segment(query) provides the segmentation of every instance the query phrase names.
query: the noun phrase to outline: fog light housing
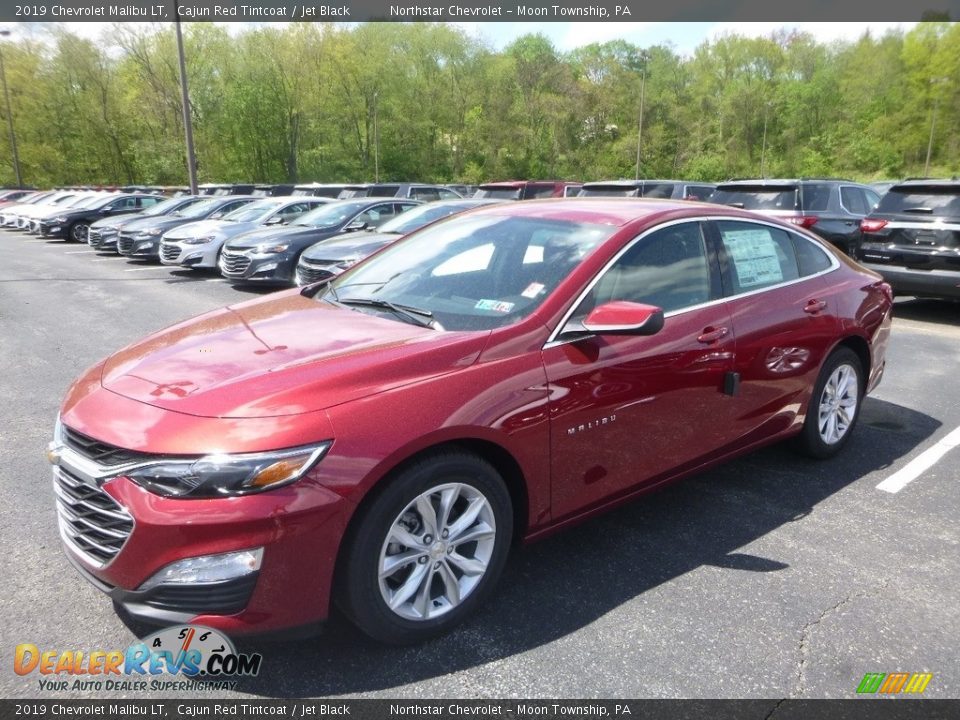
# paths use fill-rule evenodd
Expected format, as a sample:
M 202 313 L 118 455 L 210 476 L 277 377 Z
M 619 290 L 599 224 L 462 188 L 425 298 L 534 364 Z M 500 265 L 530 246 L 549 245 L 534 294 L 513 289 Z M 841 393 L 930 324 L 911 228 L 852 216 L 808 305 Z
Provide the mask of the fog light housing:
M 145 591 L 160 585 L 186 585 L 216 583 L 237 579 L 256 572 L 260 569 L 263 553 L 263 547 L 221 554 L 201 556 L 183 559 L 167 565 L 142 584 L 138 591 Z

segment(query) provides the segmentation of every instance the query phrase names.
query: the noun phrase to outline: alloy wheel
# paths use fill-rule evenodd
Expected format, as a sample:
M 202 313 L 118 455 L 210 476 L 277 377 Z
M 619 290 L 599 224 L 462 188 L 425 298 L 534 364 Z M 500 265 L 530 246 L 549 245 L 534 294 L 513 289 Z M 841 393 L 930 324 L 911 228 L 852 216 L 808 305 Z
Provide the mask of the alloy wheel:
M 381 549 L 378 565 L 380 593 L 387 607 L 402 618 L 417 621 L 431 620 L 452 610 L 462 603 L 478 585 L 486 572 L 494 551 L 496 536 L 496 521 L 490 502 L 478 489 L 464 483 L 448 483 L 431 488 L 411 501 L 392 523 Z

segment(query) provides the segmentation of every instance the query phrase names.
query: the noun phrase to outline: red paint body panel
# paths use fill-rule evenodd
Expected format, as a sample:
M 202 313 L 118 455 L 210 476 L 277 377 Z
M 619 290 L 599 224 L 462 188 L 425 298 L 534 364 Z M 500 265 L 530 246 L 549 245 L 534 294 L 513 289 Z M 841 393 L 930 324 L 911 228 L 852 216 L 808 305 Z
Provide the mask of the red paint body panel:
M 274 630 L 326 618 L 339 544 L 358 506 L 400 464 L 424 450 L 450 442 L 495 448 L 515 461 L 527 510 L 523 532 L 530 539 L 729 457 L 799 431 L 820 365 L 838 342 L 864 343 L 871 357 L 870 386 L 880 381 L 892 307 L 876 276 L 841 256 L 836 270 L 770 291 L 727 299 L 667 315 L 663 329 L 654 336 L 605 336 L 550 344 L 551 334 L 591 280 L 633 237 L 672 219 L 717 217 L 756 219 L 749 213 L 695 202 L 580 198 L 494 205 L 471 213 L 580 221 L 615 226 L 615 234 L 583 259 L 530 316 L 510 327 L 477 332 L 442 332 L 332 306 L 290 290 L 222 309 L 158 332 L 91 369 L 71 387 L 60 413 L 65 426 L 112 445 L 148 453 L 186 455 L 264 451 L 334 441 L 329 451 L 307 477 L 291 485 L 256 495 L 210 500 L 160 498 L 121 476 L 103 488 L 133 515 L 137 524 L 126 546 L 109 566 L 86 569 L 109 584 L 133 590 L 164 565 L 182 558 L 264 546 L 263 566 L 247 610 L 231 616 L 203 615 L 196 621 L 231 632 Z M 741 374 L 738 394 L 725 394 L 725 377 L 732 372 Z M 810 300 L 823 301 L 822 311 L 808 312 Z

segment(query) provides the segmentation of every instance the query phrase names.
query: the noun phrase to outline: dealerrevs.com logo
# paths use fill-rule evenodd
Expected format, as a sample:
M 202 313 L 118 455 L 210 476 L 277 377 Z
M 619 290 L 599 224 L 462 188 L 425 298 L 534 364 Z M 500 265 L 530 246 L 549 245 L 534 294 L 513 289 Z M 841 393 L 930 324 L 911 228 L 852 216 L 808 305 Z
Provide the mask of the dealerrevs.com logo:
M 215 629 L 196 625 L 166 627 L 123 650 L 42 650 L 33 644 L 26 643 L 15 646 L 14 671 L 24 677 L 37 672 L 40 691 L 72 691 L 81 690 L 112 691 L 179 690 L 234 690 L 237 676 L 257 676 L 263 657 L 257 653 L 238 653 L 230 639 Z

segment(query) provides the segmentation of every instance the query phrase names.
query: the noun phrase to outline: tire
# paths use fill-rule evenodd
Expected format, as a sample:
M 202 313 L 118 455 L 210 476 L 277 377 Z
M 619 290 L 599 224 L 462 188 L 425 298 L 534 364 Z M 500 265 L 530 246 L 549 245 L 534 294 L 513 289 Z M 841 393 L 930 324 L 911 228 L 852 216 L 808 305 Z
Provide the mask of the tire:
M 365 635 L 388 644 L 408 644 L 420 642 L 450 630 L 478 608 L 492 592 L 505 564 L 511 541 L 513 520 L 510 496 L 501 477 L 490 464 L 476 456 L 462 452 L 444 452 L 416 462 L 389 479 L 352 528 L 340 560 L 335 597 L 338 607 Z
M 839 453 L 849 440 L 857 421 L 865 390 L 864 373 L 860 358 L 850 348 L 842 347 L 834 351 L 827 359 L 822 367 L 812 394 L 803 428 L 796 442 L 797 450 L 816 459 L 826 459 Z
M 87 239 L 87 235 L 89 228 L 89 223 L 77 222 L 70 226 L 67 235 L 67 240 L 69 241 L 81 243 L 86 243 Z

